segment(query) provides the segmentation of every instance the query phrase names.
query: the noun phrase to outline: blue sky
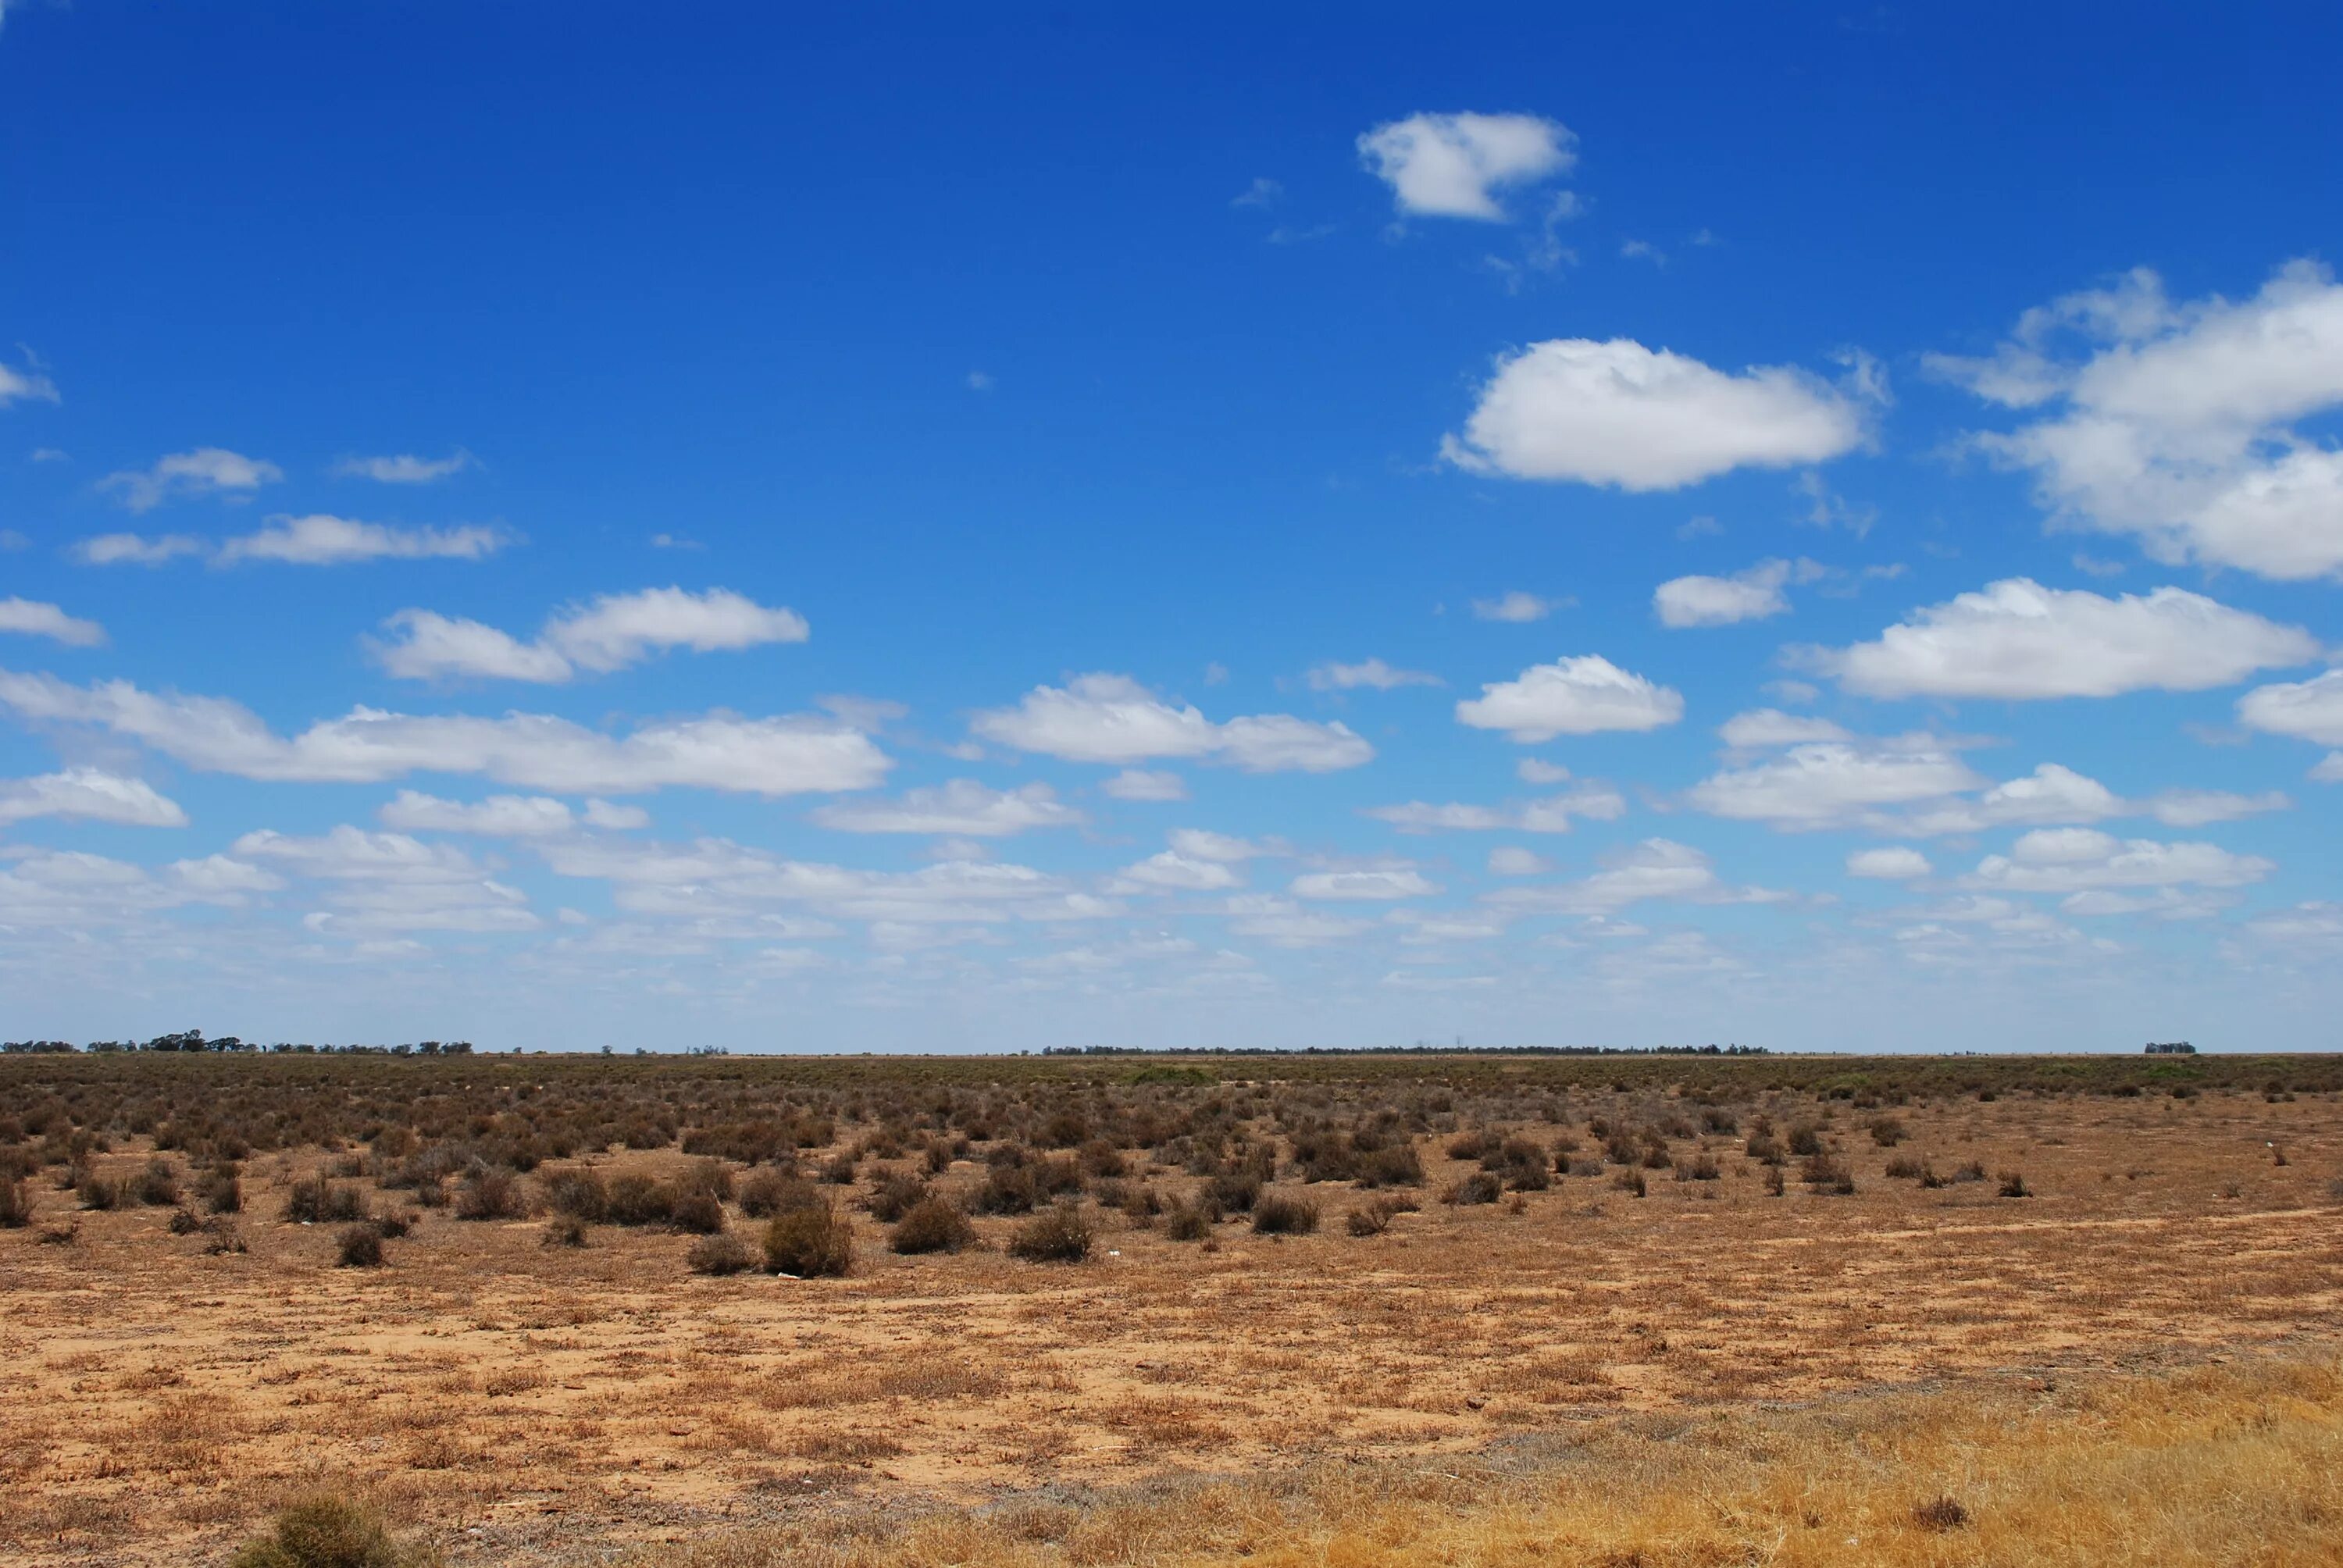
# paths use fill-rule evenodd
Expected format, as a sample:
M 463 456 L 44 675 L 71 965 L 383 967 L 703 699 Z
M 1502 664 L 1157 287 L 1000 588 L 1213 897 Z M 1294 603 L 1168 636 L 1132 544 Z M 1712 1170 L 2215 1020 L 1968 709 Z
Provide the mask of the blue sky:
M 811 21 L 751 6 L 6 3 L 0 40 L 0 995 L 10 1036 L 139 1037 L 191 1025 L 266 1040 L 471 1038 L 484 1045 L 988 1050 L 1063 1045 L 1761 1042 L 1780 1049 L 2328 1048 L 2343 995 L 2342 682 L 2343 302 L 2331 170 L 2340 24 L 2314 8 L 2136 9 L 2118 34 L 2094 9 L 1654 7 L 1604 19 L 1503 7 L 1432 26 L 1418 8 L 1352 11 L 869 8 Z

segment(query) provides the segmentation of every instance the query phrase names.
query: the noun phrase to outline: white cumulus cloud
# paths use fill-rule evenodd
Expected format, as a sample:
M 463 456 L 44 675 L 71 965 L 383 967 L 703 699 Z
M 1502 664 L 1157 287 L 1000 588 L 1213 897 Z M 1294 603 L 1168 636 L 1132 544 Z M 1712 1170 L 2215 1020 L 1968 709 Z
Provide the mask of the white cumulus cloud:
M 204 447 L 164 457 L 147 468 L 117 471 L 99 481 L 99 488 L 117 492 L 129 510 L 141 513 L 171 499 L 207 495 L 246 498 L 262 486 L 282 480 L 284 472 L 275 464 L 217 447 Z
M 1081 812 L 1059 801 L 1049 784 L 1035 782 L 1011 790 L 995 790 L 973 779 L 960 779 L 939 787 L 911 789 L 898 799 L 855 800 L 820 807 L 810 815 L 821 826 L 847 831 L 960 836 L 980 839 L 1012 835 L 1033 829 L 1078 826 L 1086 820 Z
M 1296 876 L 1289 890 L 1295 897 L 1315 900 L 1347 901 L 1387 900 L 1433 895 L 1441 890 L 1413 869 L 1394 868 L 1314 872 Z
M 387 559 L 481 559 L 510 543 L 510 536 L 498 528 L 478 526 L 447 528 L 398 528 L 321 514 L 275 518 L 256 533 L 223 540 L 214 558 L 222 566 L 245 561 L 268 561 L 283 564 L 328 566 Z
M 1878 639 L 1841 649 L 1805 648 L 1793 654 L 1801 664 L 1833 677 L 1848 691 L 1881 699 L 1919 696 L 2022 699 L 2111 696 L 2141 689 L 2198 690 L 2237 682 L 2258 669 L 2304 663 L 2319 656 L 2320 645 L 2308 633 L 2172 587 L 2111 598 L 2084 590 L 2047 588 L 2029 578 L 2011 578 L 1916 612 L 1910 620 L 1887 628 Z
M 471 454 L 460 448 L 445 458 L 426 458 L 406 454 L 389 456 L 353 457 L 342 459 L 333 467 L 336 476 L 362 477 L 387 484 L 426 484 L 445 478 L 476 465 Z
M 1105 780 L 1100 789 L 1110 798 L 1127 801 L 1153 802 L 1181 801 L 1189 799 L 1185 782 L 1178 774 L 1168 771 L 1126 769 Z
M 1443 438 L 1443 456 L 1468 470 L 1528 479 L 1576 481 L 1634 491 L 1674 490 L 1742 467 L 1777 467 L 1825 461 L 1855 447 L 1866 436 L 1865 403 L 1805 373 L 1785 367 L 1756 367 L 1736 375 L 1627 339 L 1544 341 L 1501 357 L 1462 434 Z
M 1011 748 L 1073 761 L 1123 765 L 1158 759 L 1191 759 L 1230 763 L 1247 771 L 1329 771 L 1355 767 L 1373 759 L 1373 748 L 1342 723 L 1317 723 L 1285 715 L 1262 715 L 1213 722 L 1193 706 L 1173 707 L 1126 676 L 1089 673 L 1071 679 L 1065 688 L 1036 687 L 1016 707 L 979 712 L 970 722 L 975 735 Z
M 2159 561 L 2227 566 L 2285 580 L 2343 575 L 2343 451 L 2297 428 L 2297 422 L 2343 408 L 2343 289 L 2322 265 L 2298 260 L 2283 266 L 2256 296 L 2238 303 L 2217 297 L 2175 305 L 2154 273 L 2139 268 L 2105 287 L 2069 296 L 2022 317 L 2011 338 L 1987 357 L 1935 357 L 1931 368 L 2004 407 L 2048 410 L 2036 422 L 1976 439 L 1987 453 L 2035 473 L 2040 498 L 2059 523 L 2131 536 Z
M 2237 704 L 2237 719 L 2247 727 L 2268 733 L 2290 737 L 2324 746 L 2343 747 L 2343 669 L 2332 669 L 2305 681 L 2266 685 L 2246 694 Z
M 680 647 L 696 651 L 734 651 L 768 644 L 804 642 L 810 634 L 806 621 L 789 608 L 762 607 L 731 590 L 713 589 L 696 594 L 674 587 L 604 596 L 557 613 L 529 643 L 483 623 L 418 609 L 401 610 L 384 621 L 389 638 L 373 646 L 373 654 L 389 674 L 408 678 L 470 677 L 560 684 L 579 671 L 609 672 L 641 661 L 656 653 Z
M 1664 626 L 1679 628 L 1723 626 L 1788 613 L 1791 607 L 1783 589 L 1792 578 L 1792 563 L 1777 559 L 1765 561 L 1731 577 L 1685 576 L 1661 584 L 1654 592 L 1654 611 Z
M 1564 734 L 1580 735 L 1606 731 L 1645 731 L 1676 722 L 1684 711 L 1682 694 L 1618 668 L 1600 656 L 1585 655 L 1531 667 L 1511 681 L 1483 684 L 1482 697 L 1456 704 L 1457 720 L 1470 727 L 1503 731 L 1518 743 L 1539 743 Z
M 410 716 L 362 707 L 288 738 L 277 736 L 251 710 L 226 699 L 154 694 L 118 679 L 80 688 L 49 676 L 0 671 L 0 703 L 30 720 L 92 725 L 137 741 L 197 769 L 263 780 L 303 782 L 378 782 L 417 772 L 481 775 L 508 785 L 572 794 L 635 794 L 669 787 L 692 787 L 768 796 L 860 789 L 880 784 L 891 762 L 867 736 L 835 719 L 800 716 L 756 719 L 720 715 L 656 722 L 615 737 L 548 715 Z
M 207 547 L 200 538 L 177 534 L 151 537 L 122 532 L 88 538 L 78 542 L 72 550 L 75 557 L 85 564 L 98 566 L 123 564 L 158 566 L 179 557 L 204 553 Z
M 75 768 L 28 779 L 0 780 L 0 826 L 35 818 L 52 817 L 92 820 L 128 826 L 182 827 L 188 821 L 183 809 L 143 781 L 89 768 Z
M 1495 195 L 1503 189 L 1534 184 L 1568 171 L 1575 162 L 1574 135 L 1554 120 L 1522 114 L 1418 114 L 1377 126 L 1359 136 L 1357 145 L 1363 165 L 1392 188 L 1396 207 L 1401 213 L 1493 221 L 1507 216 Z
M 1574 819 L 1614 820 L 1625 814 L 1626 801 L 1616 790 L 1605 786 L 1590 784 L 1563 794 L 1523 803 L 1492 806 L 1455 803 L 1437 804 L 1416 801 L 1399 805 L 1363 809 L 1362 814 L 1408 833 L 1499 830 L 1545 833 L 1569 832 Z
M 106 640 L 103 628 L 95 621 L 72 617 L 55 604 L 12 597 L 0 600 L 0 631 L 45 637 L 72 647 L 97 647 Z
M 1917 850 L 1906 847 L 1897 846 L 1865 849 L 1849 853 L 1845 866 L 1849 875 L 1860 878 L 1897 880 L 1907 880 L 1928 876 L 1933 869 L 1926 858 Z
M 1423 672 L 1394 668 L 1380 658 L 1373 658 L 1353 665 L 1335 662 L 1322 663 L 1307 672 L 1306 681 L 1312 689 L 1322 691 L 1345 690 L 1363 688 L 1386 691 L 1406 686 L 1438 686 L 1444 683 L 1437 676 Z
M 1483 620 L 1518 624 L 1531 623 L 1544 618 L 1564 603 L 1521 590 L 1510 590 L 1493 599 L 1474 599 L 1471 607 L 1474 618 Z

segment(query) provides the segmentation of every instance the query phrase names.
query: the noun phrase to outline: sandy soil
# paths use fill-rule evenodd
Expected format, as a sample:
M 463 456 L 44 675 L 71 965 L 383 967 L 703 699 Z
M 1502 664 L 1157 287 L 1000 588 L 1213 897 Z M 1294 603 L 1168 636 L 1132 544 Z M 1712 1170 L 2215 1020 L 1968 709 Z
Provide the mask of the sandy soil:
M 1881 1150 L 1844 1109 L 1830 1127 L 1855 1168 L 1855 1194 L 1768 1193 L 1737 1137 L 1709 1137 L 1723 1179 L 1684 1182 L 1654 1171 L 1644 1199 L 1581 1176 L 1509 1205 L 1445 1208 L 1434 1195 L 1469 1168 L 1426 1140 L 1424 1208 L 1375 1238 L 1345 1235 L 1341 1212 L 1370 1196 L 1327 1184 L 1301 1190 L 1327 1213 L 1316 1235 L 1272 1239 L 1231 1222 L 1200 1246 L 1103 1217 L 1100 1255 L 1085 1265 L 1029 1265 L 997 1251 L 900 1259 L 860 1220 L 856 1274 L 841 1282 L 689 1275 L 681 1236 L 598 1228 L 583 1251 L 540 1245 L 540 1222 L 468 1223 L 428 1211 L 378 1271 L 336 1269 L 331 1229 L 277 1223 L 282 1186 L 316 1160 L 271 1156 L 246 1171 L 246 1252 L 207 1256 L 203 1237 L 170 1235 L 164 1209 L 84 1214 L 43 1179 L 35 1226 L 0 1235 L 0 1558 L 30 1563 L 142 1564 L 209 1560 L 284 1493 L 314 1481 L 363 1487 L 443 1534 L 458 1560 L 546 1561 L 850 1495 L 884 1506 L 1324 1459 L 1442 1453 L 1622 1410 L 1785 1401 L 1998 1369 L 2107 1366 L 2286 1336 L 2335 1336 L 2343 1319 L 2343 1102 L 2217 1092 L 2192 1100 L 2011 1099 L 1904 1109 L 1909 1140 Z M 1993 1181 L 1929 1190 L 1881 1173 L 1893 1156 L 2023 1171 L 2034 1198 L 2000 1199 Z M 666 1170 L 675 1156 L 616 1155 L 606 1168 Z M 45 1245 L 41 1230 L 71 1221 L 75 1241 Z M 1011 1221 L 979 1221 L 996 1242 Z

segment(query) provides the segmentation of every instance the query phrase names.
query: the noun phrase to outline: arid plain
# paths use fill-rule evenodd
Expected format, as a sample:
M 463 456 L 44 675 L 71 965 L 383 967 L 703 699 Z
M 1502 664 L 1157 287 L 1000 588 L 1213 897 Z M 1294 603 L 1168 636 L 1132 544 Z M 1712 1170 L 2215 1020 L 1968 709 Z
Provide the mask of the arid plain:
M 1977 1430 L 1864 1505 L 1921 1562 L 1999 1561 L 1996 1488 L 2016 1512 L 2024 1456 L 2137 1406 L 2178 1420 L 2194 1400 L 2288 1415 L 2306 1476 L 2337 1455 L 2343 1300 L 2343 1063 L 2331 1059 L 1325 1058 L 1288 1059 L 14 1059 L 0 1062 L 0 1145 L 26 1211 L 0 1241 L 0 1557 L 35 1564 L 221 1562 L 286 1499 L 322 1491 L 363 1499 L 452 1563 L 1205 1560 L 1281 1552 L 1288 1561 L 1517 1561 L 1507 1541 L 1561 1539 L 1554 1485 L 1694 1512 L 1654 1540 L 1725 1543 L 1674 1558 L 1629 1543 L 1586 1562 L 1899 1561 L 1873 1521 L 1856 1532 L 1813 1499 L 1850 1454 Z M 2285 1521 L 2243 1523 L 2237 1562 L 2328 1562 L 2343 1550 L 2343 1498 L 2261 1461 Z M 769 1225 L 816 1207 L 848 1225 L 843 1276 L 774 1273 L 760 1246 Z M 1778 1514 L 1727 1530 L 1726 1478 L 1761 1458 Z M 969 1227 L 931 1251 L 893 1245 L 922 1199 Z M 1053 1219 L 1086 1233 L 1086 1257 L 1033 1259 L 1030 1231 Z M 1653 1480 L 1704 1441 L 1734 1451 L 1670 1483 Z M 347 1256 L 357 1228 L 378 1235 L 380 1261 Z M 1438 1533 L 1483 1513 L 1463 1546 Z

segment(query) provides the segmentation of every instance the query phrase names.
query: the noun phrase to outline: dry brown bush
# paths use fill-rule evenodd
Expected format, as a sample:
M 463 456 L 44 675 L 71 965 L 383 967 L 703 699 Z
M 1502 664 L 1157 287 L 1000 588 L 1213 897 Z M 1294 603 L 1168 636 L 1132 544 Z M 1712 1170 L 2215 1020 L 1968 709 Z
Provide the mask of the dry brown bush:
M 851 1270 L 851 1226 L 826 1206 L 789 1211 L 775 1217 L 769 1223 L 761 1242 L 766 1266 L 769 1271 L 803 1278 L 843 1276 Z

